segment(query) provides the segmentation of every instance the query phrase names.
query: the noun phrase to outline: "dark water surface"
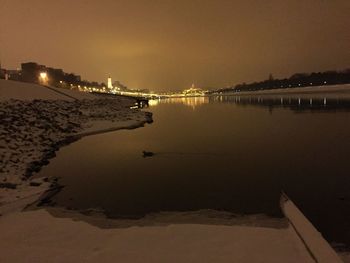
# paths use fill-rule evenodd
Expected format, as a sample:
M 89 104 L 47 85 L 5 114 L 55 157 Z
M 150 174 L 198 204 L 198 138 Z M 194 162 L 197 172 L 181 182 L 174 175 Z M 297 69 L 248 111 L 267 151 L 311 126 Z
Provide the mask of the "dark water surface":
M 66 187 L 52 199 L 57 205 L 77 209 L 102 208 L 108 216 L 120 218 L 139 218 L 148 213 L 164 211 L 192 211 L 202 209 L 211 209 L 228 211 L 241 214 L 251 214 L 262 213 L 274 217 L 282 217 L 279 207 L 280 192 L 283 189 L 303 212 L 330 242 L 350 244 L 350 178 L 349 174 L 350 154 L 350 103 L 346 101 L 285 99 L 263 100 L 255 98 L 241 99 L 230 97 L 213 97 L 163 101 L 147 109 L 153 113 L 154 123 L 135 130 L 124 130 L 87 137 L 60 150 L 56 158 L 42 170 L 41 175 L 60 177 L 59 183 Z M 144 158 L 143 151 L 155 152 L 155 156 Z

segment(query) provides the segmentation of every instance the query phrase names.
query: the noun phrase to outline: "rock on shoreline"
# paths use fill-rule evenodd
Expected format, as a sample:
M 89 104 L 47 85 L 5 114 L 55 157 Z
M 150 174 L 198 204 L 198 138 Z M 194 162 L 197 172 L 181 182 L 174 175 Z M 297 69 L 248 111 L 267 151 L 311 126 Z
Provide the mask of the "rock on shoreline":
M 97 96 L 96 99 L 67 101 L 65 100 L 34 100 L 30 101 L 12 100 L 0 101 L 0 206 L 9 202 L 3 195 L 8 195 L 8 191 L 15 191 L 26 185 L 33 187 L 41 185 L 41 182 L 31 183 L 29 178 L 35 173 L 40 171 L 41 167 L 48 164 L 50 159 L 55 157 L 55 153 L 59 148 L 72 142 L 78 139 L 86 133 L 86 131 L 98 133 L 100 126 L 93 123 L 104 122 L 104 130 L 106 127 L 113 129 L 140 126 L 147 122 L 151 122 L 152 118 L 151 114 L 137 109 L 129 109 L 135 103 L 134 99 L 119 97 L 106 98 Z

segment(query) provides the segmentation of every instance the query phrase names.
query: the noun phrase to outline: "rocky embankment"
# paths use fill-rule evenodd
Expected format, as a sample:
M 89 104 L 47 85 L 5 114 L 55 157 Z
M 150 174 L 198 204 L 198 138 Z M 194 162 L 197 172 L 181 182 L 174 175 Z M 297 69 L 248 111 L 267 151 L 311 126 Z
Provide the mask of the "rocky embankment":
M 31 177 L 44 166 L 48 164 L 50 159 L 54 157 L 56 152 L 60 147 L 78 139 L 87 132 L 98 132 L 102 125 L 94 125 L 103 122 L 104 128 L 115 129 L 121 128 L 120 124 L 125 128 L 129 125 L 134 127 L 152 121 L 152 114 L 135 109 L 129 109 L 134 103 L 133 99 L 118 97 L 113 98 L 97 97 L 96 99 L 84 100 L 37 100 L 25 101 L 12 99 L 0 102 L 0 206 L 32 194 L 27 187 L 37 187 L 41 185 L 50 185 L 50 178 L 45 178 L 32 180 Z

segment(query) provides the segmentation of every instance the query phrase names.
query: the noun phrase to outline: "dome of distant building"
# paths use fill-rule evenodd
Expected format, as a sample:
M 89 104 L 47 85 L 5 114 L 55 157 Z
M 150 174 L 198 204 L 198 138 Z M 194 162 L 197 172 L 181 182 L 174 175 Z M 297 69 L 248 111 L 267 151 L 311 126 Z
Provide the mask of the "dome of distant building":
M 194 84 L 192 84 L 192 85 L 189 89 L 185 89 L 183 92 L 184 95 L 189 96 L 200 96 L 205 94 L 205 92 L 200 88 L 196 88 Z

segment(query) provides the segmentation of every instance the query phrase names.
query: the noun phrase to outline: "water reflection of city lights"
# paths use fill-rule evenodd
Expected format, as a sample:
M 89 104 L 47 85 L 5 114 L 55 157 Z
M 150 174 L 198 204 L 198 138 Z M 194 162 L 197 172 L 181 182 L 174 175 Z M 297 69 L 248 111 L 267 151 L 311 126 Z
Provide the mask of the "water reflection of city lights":
M 150 106 L 155 106 L 159 104 L 160 102 L 160 100 L 158 99 L 151 99 L 151 101 L 150 99 L 148 103 L 149 105 Z
M 175 104 L 179 104 L 179 103 L 184 105 L 189 106 L 194 109 L 198 106 L 209 103 L 209 98 L 205 96 L 202 96 L 198 97 L 186 97 L 174 98 L 164 99 L 159 101 L 160 103 Z

